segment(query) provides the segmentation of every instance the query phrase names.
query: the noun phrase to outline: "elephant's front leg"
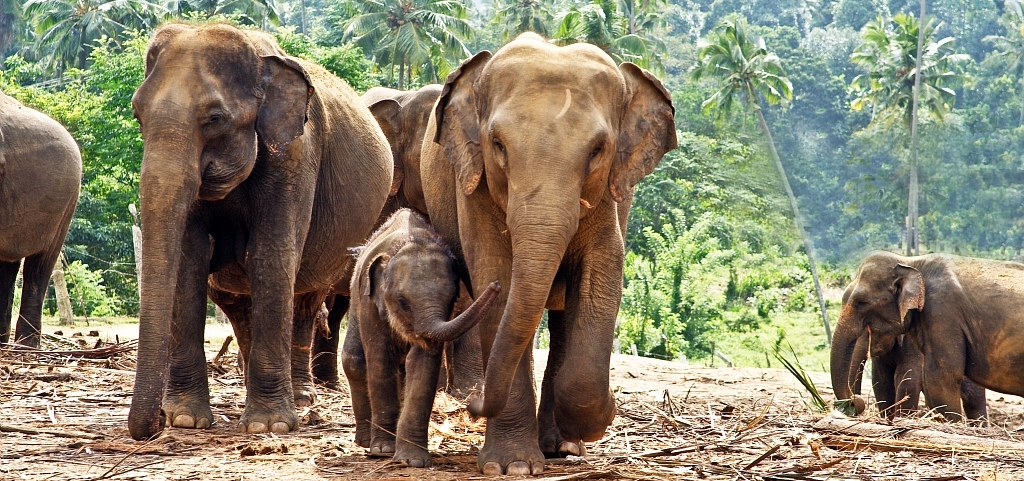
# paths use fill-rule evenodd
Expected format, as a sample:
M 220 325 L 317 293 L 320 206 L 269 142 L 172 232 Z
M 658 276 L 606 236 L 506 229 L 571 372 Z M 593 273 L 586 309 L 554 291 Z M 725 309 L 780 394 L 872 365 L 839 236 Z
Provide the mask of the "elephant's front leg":
M 372 457 L 389 457 L 395 455 L 395 437 L 401 404 L 400 393 L 400 357 L 405 355 L 391 342 L 386 321 L 366 322 L 360 319 L 360 330 L 366 362 L 367 385 L 371 411 L 371 420 L 369 450 L 368 455 Z
M 896 414 L 903 416 L 908 415 L 918 410 L 923 382 L 922 382 L 924 362 L 923 353 L 907 338 L 902 341 L 901 355 L 896 367 L 894 379 L 895 387 L 895 406 Z
M 11 336 L 11 314 L 13 306 L 14 292 L 15 282 L 20 265 L 20 261 L 12 262 L 8 262 L 0 261 L 0 343 L 8 343 Z
M 367 363 L 359 330 L 359 323 L 354 316 L 350 315 L 342 350 L 342 366 L 349 384 L 353 413 L 355 420 L 355 441 L 357 445 L 366 448 L 370 447 L 371 440 L 372 412 L 368 388 Z
M 214 419 L 210 406 L 207 367 L 203 345 L 206 314 L 209 266 L 212 253 L 212 246 L 209 235 L 194 217 L 188 222 L 182 241 L 182 257 L 180 261 L 169 340 L 169 376 L 162 406 L 168 426 L 205 429 L 211 426 Z
M 326 292 L 314 292 L 298 296 L 296 300 L 292 328 L 291 371 L 292 388 L 296 405 L 300 407 L 312 406 L 316 400 L 316 393 L 310 368 L 310 353 L 314 332 L 314 320 L 320 311 Z
M 329 303 L 329 313 L 327 323 L 330 333 L 330 337 L 326 337 L 322 332 L 316 330 L 314 337 L 311 364 L 311 370 L 315 381 L 322 384 L 330 389 L 338 389 L 340 380 L 338 369 L 338 357 L 339 341 L 342 336 L 340 332 L 341 322 L 349 308 L 349 297 L 345 295 L 328 296 L 328 301 L 333 297 L 333 302 Z
M 925 356 L 925 375 L 924 392 L 928 408 L 941 412 L 948 421 L 959 421 L 964 420 L 964 414 L 961 404 L 961 384 L 965 378 L 964 369 L 966 362 L 966 343 L 962 340 L 950 343 L 948 334 L 943 345 L 931 340 L 933 346 L 941 345 L 943 349 L 941 355 L 933 354 Z
M 441 345 L 432 346 L 430 350 L 418 345 L 413 345 L 406 357 L 407 368 L 403 404 L 397 427 L 397 436 L 394 459 L 406 465 L 414 467 L 428 467 L 432 462 L 427 446 L 429 421 L 436 392 L 436 384 L 439 374 L 443 350 Z
M 585 455 L 585 450 L 582 444 L 565 441 L 560 434 L 555 418 L 554 384 L 556 375 L 562 367 L 565 359 L 566 342 L 565 323 L 565 310 L 548 310 L 548 324 L 550 336 L 550 342 L 547 365 L 544 372 L 544 378 L 542 382 L 542 393 L 538 410 L 539 442 L 541 449 L 545 456 L 551 458 L 572 455 L 580 456 Z

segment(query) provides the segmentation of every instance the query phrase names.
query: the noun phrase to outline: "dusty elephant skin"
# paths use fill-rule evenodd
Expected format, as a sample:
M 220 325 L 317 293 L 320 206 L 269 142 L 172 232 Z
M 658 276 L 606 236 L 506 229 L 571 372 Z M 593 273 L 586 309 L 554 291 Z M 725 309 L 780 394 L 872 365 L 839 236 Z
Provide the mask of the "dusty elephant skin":
M 475 296 L 495 278 L 506 288 L 479 324 L 486 369 L 483 395 L 470 400 L 471 413 L 488 417 L 486 436 L 477 464 L 484 474 L 536 474 L 543 471 L 545 455 L 582 454 L 582 443 L 599 439 L 615 415 L 615 403 L 609 388 L 609 366 L 615 319 L 621 298 L 623 254 L 619 209 L 631 200 L 632 188 L 677 144 L 670 95 L 654 76 L 630 63 L 616 66 L 604 52 L 586 43 L 557 48 L 534 34 L 524 34 L 495 53 L 481 52 L 465 62 L 447 79 L 424 138 L 421 173 L 429 220 L 450 245 L 469 274 Z M 538 411 L 531 372 L 533 337 L 545 308 L 550 308 L 551 347 Z
M 923 387 L 924 357 L 919 348 L 904 335 L 894 335 L 896 331 L 887 334 L 871 333 L 866 332 L 859 337 L 855 345 L 850 372 L 851 376 L 847 385 L 851 386 L 854 395 L 852 399 L 853 411 L 846 410 L 848 414 L 860 415 L 866 408 L 865 402 L 860 398 L 863 367 L 869 355 L 872 361 L 872 387 L 875 397 L 877 409 L 888 418 L 917 412 L 919 408 L 920 393 Z M 977 420 L 984 419 L 987 415 L 987 402 L 984 389 L 965 377 L 961 384 L 961 399 L 967 419 Z
M 350 290 L 355 295 L 343 353 L 343 363 L 351 388 L 353 408 L 356 419 L 356 443 L 370 449 L 370 456 L 394 456 L 395 460 L 414 467 L 430 466 L 431 458 L 427 449 L 427 430 L 443 354 L 443 343 L 456 340 L 474 326 L 492 305 L 501 287 L 494 281 L 473 304 L 452 320 L 460 286 L 455 260 L 450 250 L 422 216 L 409 209 L 400 209 L 369 240 L 358 256 Z
M 398 208 L 409 207 L 424 215 L 426 211 L 420 178 L 420 150 L 429 115 L 441 90 L 441 85 L 427 85 L 416 91 L 402 91 L 381 87 L 373 87 L 360 97 L 360 101 L 369 109 L 380 126 L 390 145 L 394 160 L 394 173 L 390 194 L 377 222 L 382 225 Z M 314 338 L 313 349 L 312 372 L 317 381 L 329 386 L 336 386 L 339 380 L 337 358 L 339 335 L 324 336 L 318 332 Z M 328 329 L 331 333 L 339 332 L 341 321 L 348 309 L 350 299 L 336 296 L 331 301 Z
M 250 432 L 285 432 L 297 428 L 296 402 L 311 403 L 314 395 L 308 364 L 313 322 L 327 293 L 345 278 L 353 260 L 343 253 L 370 233 L 391 186 L 393 165 L 386 140 L 370 113 L 345 83 L 314 64 L 286 56 L 269 35 L 218 24 L 199 26 L 171 24 L 156 30 L 147 52 L 146 77 L 132 99 L 144 138 L 140 191 L 143 227 L 139 356 L 128 429 L 134 439 L 149 439 L 167 425 L 202 428 L 213 424 L 202 344 L 207 293 L 231 318 L 245 365 L 247 400 L 238 429 Z
M 42 305 L 51 275 L 70 225 L 78 199 L 82 177 L 82 161 L 78 146 L 67 130 L 56 121 L 0 92 L 0 343 L 10 342 L 11 317 L 16 279 L 21 260 L 25 259 L 23 291 L 14 341 L 30 347 L 39 347 Z
M 1020 346 L 1024 341 L 1024 272 L 1024 264 L 934 254 L 915 257 L 906 257 L 886 252 L 873 252 L 862 262 L 854 279 L 844 293 L 842 309 L 832 343 L 831 362 L 832 383 L 838 400 L 856 399 L 850 389 L 851 372 L 858 339 L 867 331 L 872 335 L 871 356 L 883 358 L 882 371 L 877 374 L 883 385 L 894 378 L 900 370 L 906 371 L 921 366 L 920 385 L 928 406 L 954 421 L 969 417 L 984 415 L 984 389 L 1017 395 L 1024 395 L 1024 372 L 1021 368 Z M 892 354 L 896 339 L 902 335 L 904 348 L 909 342 L 920 351 L 921 362 L 904 349 L 898 363 L 883 359 Z M 896 394 L 877 395 L 888 402 L 895 402 Z M 897 391 L 897 386 L 888 385 L 886 389 Z

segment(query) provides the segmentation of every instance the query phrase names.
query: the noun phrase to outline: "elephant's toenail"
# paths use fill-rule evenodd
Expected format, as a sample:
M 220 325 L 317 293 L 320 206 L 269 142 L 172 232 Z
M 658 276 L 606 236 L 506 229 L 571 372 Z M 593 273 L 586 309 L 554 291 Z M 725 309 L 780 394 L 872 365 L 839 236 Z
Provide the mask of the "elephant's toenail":
M 283 422 L 275 422 L 271 427 L 271 432 L 276 433 L 287 433 L 290 431 L 290 427 L 287 423 Z
M 489 476 L 496 476 L 504 474 L 501 467 L 499 463 L 495 462 L 488 462 L 484 464 L 482 470 L 482 474 Z
M 516 461 L 509 464 L 506 470 L 506 474 L 509 475 L 519 476 L 520 475 L 531 475 L 531 468 L 528 462 L 520 461 Z
M 184 428 L 192 428 L 197 427 L 195 420 L 191 415 L 182 414 L 175 417 L 173 423 L 173 427 Z
M 248 425 L 248 433 L 263 433 L 267 432 L 267 427 L 264 423 L 258 422 L 253 422 Z
M 198 429 L 206 429 L 210 428 L 211 424 L 210 420 L 206 418 L 200 418 L 198 422 L 196 422 L 195 427 Z

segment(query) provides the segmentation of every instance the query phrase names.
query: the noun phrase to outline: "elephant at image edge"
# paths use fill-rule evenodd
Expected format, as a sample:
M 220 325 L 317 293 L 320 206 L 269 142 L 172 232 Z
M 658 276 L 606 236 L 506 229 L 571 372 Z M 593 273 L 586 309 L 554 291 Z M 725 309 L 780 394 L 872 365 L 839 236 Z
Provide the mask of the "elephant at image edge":
M 213 423 L 202 342 L 207 292 L 225 311 L 235 328 L 246 371 L 246 406 L 238 427 L 247 432 L 285 432 L 296 428 L 295 396 L 309 403 L 313 394 L 308 362 L 313 321 L 331 287 L 346 280 L 354 260 L 342 252 L 361 243 L 371 231 L 391 187 L 393 165 L 388 145 L 373 117 L 346 83 L 314 64 L 286 56 L 268 34 L 217 24 L 199 26 L 168 24 L 155 31 L 146 55 L 146 77 L 132 99 L 145 142 L 140 183 L 143 230 L 139 357 L 128 430 L 134 439 L 149 439 L 167 425 L 202 428 Z
M 451 246 L 471 278 L 474 296 L 494 279 L 504 288 L 479 325 L 486 371 L 483 395 L 471 398 L 469 409 L 475 415 L 488 416 L 487 429 L 478 464 L 484 474 L 537 474 L 543 470 L 545 455 L 582 454 L 582 442 L 599 439 L 615 415 L 615 401 L 609 389 L 609 368 L 615 321 L 621 297 L 624 250 L 617 209 L 631 198 L 633 186 L 654 169 L 664 154 L 677 146 L 670 93 L 650 73 L 628 62 L 616 67 L 608 55 L 588 43 L 557 47 L 528 32 L 495 53 L 481 52 L 465 62 L 448 77 L 424 138 L 421 174 L 430 221 Z M 550 307 L 551 348 L 538 411 L 532 377 L 532 341 L 545 307 Z
M 872 373 L 871 380 L 877 409 L 890 419 L 898 415 L 905 415 L 918 411 L 924 365 L 924 357 L 919 348 L 903 334 L 883 336 L 866 332 L 857 339 L 851 364 L 850 377 L 847 385 L 851 387 L 854 395 L 850 404 L 853 409 L 843 409 L 846 414 L 859 415 L 865 411 L 866 403 L 860 398 L 863 369 L 869 354 L 869 341 L 874 345 L 870 353 L 872 364 Z M 984 419 L 987 415 L 986 390 L 965 377 L 961 384 L 961 398 L 967 419 Z
M 1024 374 L 1017 365 L 1024 342 L 1024 303 L 1024 264 L 935 254 L 908 258 L 887 252 L 873 252 L 862 262 L 853 281 L 844 294 L 842 309 L 832 342 L 831 375 L 836 398 L 840 400 L 854 399 L 849 383 L 857 341 L 868 329 L 875 339 L 894 339 L 904 334 L 904 345 L 911 341 L 922 352 L 923 360 L 922 387 L 928 407 L 955 421 L 965 419 L 963 407 L 968 408 L 968 417 L 980 409 L 978 394 L 965 395 L 973 389 L 962 389 L 963 380 L 968 379 L 981 388 L 1016 395 L 1024 395 Z
M 52 272 L 69 228 L 79 195 L 82 178 L 82 161 L 78 146 L 66 129 L 53 119 L 0 92 L 0 343 L 10 342 L 11 320 L 16 278 L 22 259 L 25 259 L 22 296 L 14 338 L 15 342 L 32 347 L 39 347 L 42 306 Z

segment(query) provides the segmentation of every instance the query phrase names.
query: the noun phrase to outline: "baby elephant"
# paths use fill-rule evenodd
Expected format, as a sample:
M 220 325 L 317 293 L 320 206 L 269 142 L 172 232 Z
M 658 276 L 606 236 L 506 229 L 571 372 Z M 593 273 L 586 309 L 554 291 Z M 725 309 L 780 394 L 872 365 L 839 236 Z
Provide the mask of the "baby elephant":
M 356 442 L 361 446 L 370 448 L 370 456 L 394 456 L 395 460 L 412 467 L 425 467 L 431 464 L 430 453 L 426 450 L 428 426 L 442 358 L 444 342 L 453 341 L 477 323 L 481 315 L 489 309 L 500 289 L 498 282 L 494 282 L 462 313 L 452 320 L 453 310 L 460 288 L 455 259 L 449 249 L 425 218 L 409 209 L 400 209 L 387 220 L 359 251 L 351 284 L 352 303 L 349 314 L 350 319 L 342 354 L 342 363 L 350 385 L 356 422 Z M 404 383 L 404 396 L 399 394 Z

